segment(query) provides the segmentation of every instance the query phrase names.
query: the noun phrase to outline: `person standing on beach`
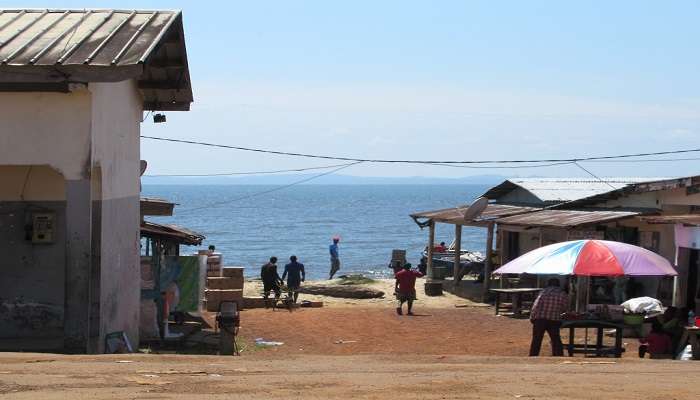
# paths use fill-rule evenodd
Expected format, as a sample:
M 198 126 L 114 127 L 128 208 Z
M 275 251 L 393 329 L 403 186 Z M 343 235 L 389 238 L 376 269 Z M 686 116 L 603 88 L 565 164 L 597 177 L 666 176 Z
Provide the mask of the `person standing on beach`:
M 294 254 L 290 258 L 290 263 L 286 265 L 282 277 L 283 281 L 287 276 L 287 282 L 288 292 L 290 296 L 293 296 L 293 300 L 296 304 L 298 297 L 298 291 L 300 287 L 301 283 L 305 281 L 305 275 L 304 264 L 297 262 L 297 258 Z
M 332 280 L 335 274 L 340 268 L 339 252 L 338 245 L 340 238 L 335 236 L 332 240 L 334 242 L 329 246 L 330 260 L 330 267 L 329 280 Z
M 408 304 L 407 315 L 413 315 L 412 310 L 413 302 L 416 298 L 415 284 L 416 278 L 424 276 L 423 274 L 417 271 L 411 270 L 411 263 L 406 263 L 401 271 L 397 272 L 395 275 L 396 280 L 395 289 L 396 294 L 399 305 L 396 309 L 397 315 L 402 315 L 402 307 L 405 302 Z
M 531 322 L 533 326 L 532 333 L 532 339 L 529 356 L 539 356 L 542 340 L 546 331 L 549 334 L 553 356 L 563 356 L 563 346 L 560 335 L 560 330 L 562 322 L 562 314 L 568 311 L 568 295 L 560 288 L 560 284 L 558 278 L 553 278 L 548 281 L 547 286 L 542 291 L 533 304 L 530 317 Z
M 261 271 L 261 278 L 264 287 L 263 292 L 264 298 L 267 305 L 267 300 L 269 296 L 271 291 L 274 291 L 275 297 L 276 300 L 280 298 L 281 294 L 280 286 L 283 282 L 279 275 L 277 271 L 277 257 L 272 256 L 269 260 L 269 262 L 262 266 Z

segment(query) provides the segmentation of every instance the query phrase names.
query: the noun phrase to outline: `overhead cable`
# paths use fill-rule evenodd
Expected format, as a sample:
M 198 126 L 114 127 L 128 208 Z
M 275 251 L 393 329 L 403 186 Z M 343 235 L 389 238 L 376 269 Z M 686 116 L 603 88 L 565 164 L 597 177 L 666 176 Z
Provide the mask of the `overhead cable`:
M 571 164 L 573 164 L 602 183 L 604 183 L 608 186 L 612 188 L 613 190 L 617 190 L 619 188 L 614 186 L 609 182 L 601 178 L 582 166 L 578 163 L 575 162 Z
M 278 155 L 299 157 L 334 160 L 355 162 L 378 163 L 432 164 L 494 164 L 545 163 L 576 162 L 600 160 L 608 160 L 639 157 L 689 153 L 700 152 L 700 148 L 675 150 L 658 152 L 651 152 L 605 156 L 599 156 L 572 158 L 551 159 L 511 160 L 465 160 L 461 161 L 447 160 L 419 160 L 397 159 L 379 159 L 333 156 L 280 151 L 211 143 L 198 141 L 158 137 L 142 135 L 140 138 L 169 142 L 230 149 L 244 151 Z
M 274 174 L 292 172 L 298 172 L 327 169 L 349 165 L 351 165 L 346 163 L 347 164 L 338 164 L 323 166 L 289 169 L 280 170 L 260 171 L 233 172 L 217 173 L 191 174 L 151 174 L 143 175 L 143 177 L 205 177 L 226 176 L 249 175 L 253 175 Z
M 235 198 L 212 203 L 202 206 L 178 211 L 178 214 L 202 210 L 247 199 L 289 188 L 290 187 L 305 183 L 324 176 L 329 175 L 349 167 L 360 164 L 362 162 L 355 162 L 343 165 L 330 171 L 328 171 L 284 185 L 276 187 L 271 189 L 253 193 Z

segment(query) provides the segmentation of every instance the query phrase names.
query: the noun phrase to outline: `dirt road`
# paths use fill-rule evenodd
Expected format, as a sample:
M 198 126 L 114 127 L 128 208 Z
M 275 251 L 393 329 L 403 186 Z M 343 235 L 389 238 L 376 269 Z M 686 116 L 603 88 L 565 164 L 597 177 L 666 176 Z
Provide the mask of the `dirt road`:
M 389 298 L 374 302 L 334 302 L 323 308 L 288 310 L 257 309 L 242 311 L 240 338 L 244 349 L 241 357 L 172 355 L 70 356 L 43 354 L 0 354 L 0 397 L 10 399 L 230 399 L 350 399 L 588 399 L 604 394 L 604 399 L 698 399 L 695 384 L 700 373 L 700 363 L 636 359 L 636 339 L 629 339 L 624 359 L 544 358 L 526 358 L 530 337 L 529 321 L 493 316 L 493 309 L 447 296 L 437 299 L 426 299 L 416 304 L 416 316 L 397 316 Z M 279 347 L 265 348 L 254 345 L 254 338 L 285 342 Z M 550 353 L 545 340 L 543 354 Z
M 529 348 L 531 327 L 529 321 L 494 316 L 491 308 L 465 308 L 427 309 L 416 306 L 416 316 L 397 316 L 393 306 L 383 308 L 371 307 L 367 308 L 359 307 L 300 309 L 294 311 L 257 309 L 243 312 L 240 334 L 249 346 L 255 338 L 285 342 L 283 346 L 273 349 L 267 349 L 264 353 L 256 352 L 255 356 L 266 356 L 270 351 L 286 355 L 298 354 L 339 355 L 362 354 L 449 354 L 526 356 Z M 545 355 L 550 350 L 543 346 Z
M 697 363 L 688 362 L 629 360 L 598 364 L 594 361 L 546 358 L 541 359 L 439 355 L 406 356 L 388 355 L 358 356 L 281 356 L 269 353 L 265 360 L 240 357 L 136 355 L 122 356 L 68 356 L 25 354 L 1 354 L 0 359 L 0 396 L 9 399 L 195 399 L 284 399 L 293 398 L 316 399 L 553 399 L 589 399 L 598 394 L 607 399 L 697 399 L 697 390 L 692 383 L 696 381 L 700 368 Z

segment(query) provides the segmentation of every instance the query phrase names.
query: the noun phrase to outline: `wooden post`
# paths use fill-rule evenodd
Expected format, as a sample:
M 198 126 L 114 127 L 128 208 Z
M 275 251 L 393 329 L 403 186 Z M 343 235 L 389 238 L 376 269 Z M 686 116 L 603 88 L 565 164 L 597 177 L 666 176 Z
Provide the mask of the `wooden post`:
M 454 257 L 453 276 L 453 282 L 455 287 L 457 287 L 459 282 L 460 267 L 461 255 L 461 242 L 462 226 L 456 223 L 455 228 L 455 245 L 454 249 L 455 253 Z
M 435 223 L 432 219 L 429 224 L 429 235 L 427 257 L 427 280 L 432 280 L 434 276 L 433 271 L 433 253 L 435 238 Z
M 543 228 L 539 228 L 539 247 L 543 247 Z M 537 282 L 536 286 L 537 288 L 541 288 L 542 286 L 541 280 L 541 276 L 539 275 L 537 275 Z
M 488 300 L 488 296 L 490 283 L 490 277 L 492 270 L 493 241 L 494 231 L 494 223 L 490 222 L 488 225 L 487 237 L 486 248 L 486 257 L 484 265 L 483 297 L 484 301 Z

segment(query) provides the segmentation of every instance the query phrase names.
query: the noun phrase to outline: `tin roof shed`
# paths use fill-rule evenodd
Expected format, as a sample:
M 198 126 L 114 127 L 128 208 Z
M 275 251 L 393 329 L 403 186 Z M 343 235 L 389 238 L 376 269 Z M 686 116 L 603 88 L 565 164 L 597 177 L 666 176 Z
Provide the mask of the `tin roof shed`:
M 188 66 L 181 11 L 168 10 L 147 10 L 81 9 L 0 9 L 0 91 L 69 91 L 71 83 L 114 82 L 135 79 L 144 98 L 143 105 L 144 110 L 188 110 L 193 99 Z
M 601 180 L 577 178 L 511 178 L 488 190 L 483 196 L 492 200 L 496 200 L 500 203 L 516 203 L 549 205 L 577 200 L 603 194 L 624 188 L 630 185 L 648 181 L 653 181 L 657 178 L 606 178 Z

